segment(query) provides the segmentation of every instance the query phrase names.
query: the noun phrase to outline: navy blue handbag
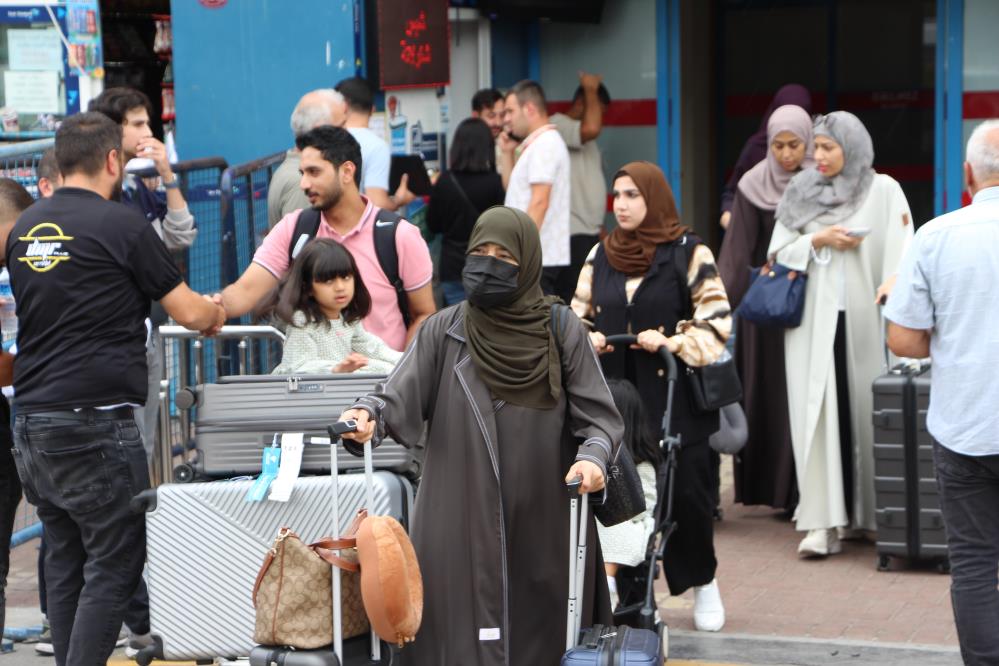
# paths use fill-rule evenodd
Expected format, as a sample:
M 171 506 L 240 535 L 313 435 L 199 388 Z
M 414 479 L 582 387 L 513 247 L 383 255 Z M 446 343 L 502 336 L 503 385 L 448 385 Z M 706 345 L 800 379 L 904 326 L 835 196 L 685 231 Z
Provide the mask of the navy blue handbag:
M 773 262 L 756 269 L 751 269 L 751 283 L 741 303 L 736 311 L 736 315 L 760 326 L 794 328 L 800 325 L 803 313 L 807 279 L 807 274 Z

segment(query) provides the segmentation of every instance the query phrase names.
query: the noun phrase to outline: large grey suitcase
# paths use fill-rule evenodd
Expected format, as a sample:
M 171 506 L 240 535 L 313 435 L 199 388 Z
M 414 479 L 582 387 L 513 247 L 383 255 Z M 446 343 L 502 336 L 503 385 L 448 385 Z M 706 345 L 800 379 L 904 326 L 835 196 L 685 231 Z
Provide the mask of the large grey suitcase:
M 925 427 L 930 394 L 930 369 L 928 364 L 909 362 L 897 365 L 889 372 L 876 379 L 873 386 L 874 451 L 878 570 L 888 570 L 891 557 L 936 561 L 942 571 L 947 570 L 947 546 L 935 475 L 933 456 L 933 439 Z
M 376 384 L 385 379 L 384 375 L 315 375 L 297 376 L 247 375 L 222 377 L 216 382 L 198 388 L 195 436 L 197 455 L 192 463 L 196 475 L 219 478 L 260 473 L 263 447 L 270 445 L 276 432 L 305 432 L 307 436 L 326 436 L 325 428 L 358 398 L 372 391 Z M 410 450 L 389 438 L 374 450 L 374 468 L 390 470 L 416 480 L 420 472 L 419 450 Z M 302 459 L 302 473 L 329 474 L 329 451 L 323 447 L 307 447 Z M 361 458 L 341 456 L 341 467 L 347 470 L 360 469 Z
M 255 578 L 265 555 L 281 527 L 291 527 L 307 544 L 331 533 L 332 492 L 330 476 L 298 478 L 289 502 L 246 502 L 244 498 L 252 481 L 226 481 L 163 485 L 145 495 L 147 514 L 147 582 L 149 591 L 151 631 L 157 649 L 142 652 L 140 665 L 153 658 L 180 660 L 246 657 L 253 647 L 254 613 L 252 594 Z M 368 505 L 362 472 L 339 475 L 339 533 L 345 532 L 358 509 L 367 506 L 372 515 L 394 515 L 406 528 L 413 503 L 413 487 L 406 478 L 387 471 L 375 471 L 373 502 Z M 314 446 L 319 450 L 330 456 L 330 446 Z M 340 455 L 341 464 L 354 456 Z

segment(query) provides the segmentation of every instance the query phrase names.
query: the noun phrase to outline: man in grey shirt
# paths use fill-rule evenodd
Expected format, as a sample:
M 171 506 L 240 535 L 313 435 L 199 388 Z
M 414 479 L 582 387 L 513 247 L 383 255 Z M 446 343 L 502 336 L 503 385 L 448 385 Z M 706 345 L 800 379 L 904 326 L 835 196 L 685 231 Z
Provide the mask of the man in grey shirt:
M 580 271 L 590 250 L 599 242 L 605 219 L 607 191 L 601 153 L 596 141 L 602 130 L 604 114 L 610 103 L 610 96 L 599 75 L 580 72 L 580 84 L 575 92 L 572 104 L 565 114 L 555 113 L 550 119 L 565 142 L 570 155 L 570 265 L 559 273 L 553 292 L 567 303 L 572 301 Z
M 300 185 L 301 176 L 299 172 L 300 154 L 296 147 L 288 150 L 285 159 L 272 176 L 268 189 L 268 224 L 271 229 L 286 215 L 297 210 L 311 207 Z M 291 116 L 290 125 L 296 139 L 316 127 L 327 125 L 343 126 L 345 118 L 345 101 L 340 93 L 332 89 L 318 89 L 305 94 L 297 104 Z
M 999 256 L 999 119 L 980 124 L 969 140 L 964 168 L 968 190 L 973 196 L 973 204 L 930 221 L 917 232 L 901 266 L 885 312 L 890 322 L 888 344 L 895 354 L 906 357 L 932 357 L 933 367 L 927 427 L 934 439 L 934 456 L 952 574 L 952 602 L 964 664 L 972 665 L 999 664 L 999 426 Z

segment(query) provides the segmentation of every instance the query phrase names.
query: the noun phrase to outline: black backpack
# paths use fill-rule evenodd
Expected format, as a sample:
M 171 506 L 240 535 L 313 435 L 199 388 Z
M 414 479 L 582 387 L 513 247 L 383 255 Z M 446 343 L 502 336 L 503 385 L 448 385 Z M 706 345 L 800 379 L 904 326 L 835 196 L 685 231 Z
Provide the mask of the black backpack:
M 408 299 L 398 268 L 399 261 L 396 245 L 396 232 L 402 217 L 391 211 L 380 209 L 376 214 L 373 233 L 376 255 L 381 268 L 396 291 L 398 307 L 403 317 L 404 325 L 408 328 L 411 322 Z M 308 241 L 316 238 L 321 221 L 320 211 L 306 207 L 299 216 L 289 246 L 289 265 Z

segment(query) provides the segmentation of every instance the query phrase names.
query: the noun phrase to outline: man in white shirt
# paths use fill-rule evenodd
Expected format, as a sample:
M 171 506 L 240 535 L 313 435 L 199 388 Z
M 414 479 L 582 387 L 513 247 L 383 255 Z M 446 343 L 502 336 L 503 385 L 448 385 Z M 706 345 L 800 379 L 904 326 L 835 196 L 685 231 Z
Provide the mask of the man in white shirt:
M 559 113 L 551 115 L 551 120 L 567 145 L 570 157 L 570 232 L 571 264 L 569 269 L 562 271 L 554 292 L 567 303 L 571 302 L 580 271 L 590 250 L 598 243 L 603 230 L 607 204 L 606 198 L 607 190 L 601 153 L 596 141 L 602 130 L 604 114 L 610 103 L 609 94 L 598 75 L 579 72 L 580 84 L 575 92 L 572 104 L 565 114 Z
M 395 211 L 411 202 L 415 197 L 408 189 L 408 176 L 404 174 L 395 193 L 389 195 L 389 184 L 391 160 L 391 153 L 386 141 L 368 128 L 369 123 L 374 107 L 374 96 L 371 88 L 365 80 L 358 76 L 341 81 L 334 89 L 342 95 L 347 105 L 345 127 L 354 137 L 360 145 L 362 157 L 361 172 L 361 192 L 379 208 Z
M 544 93 L 540 85 L 533 81 L 521 81 L 511 88 L 506 97 L 504 114 L 505 130 L 499 137 L 505 166 L 513 165 L 516 142 L 520 141 L 521 152 L 511 170 L 505 205 L 525 211 L 539 228 L 543 254 L 542 290 L 547 294 L 553 294 L 555 284 L 561 273 L 570 266 L 570 171 L 569 154 L 565 143 L 549 119 Z
M 901 265 L 885 311 L 889 324 L 888 345 L 899 357 L 932 357 L 931 393 L 926 425 L 934 440 L 934 456 L 952 574 L 951 597 L 964 664 L 974 665 L 999 664 L 999 423 L 999 337 L 999 294 L 994 286 L 999 276 L 999 118 L 982 123 L 969 138 L 964 173 L 973 204 L 932 220 L 919 229 Z

